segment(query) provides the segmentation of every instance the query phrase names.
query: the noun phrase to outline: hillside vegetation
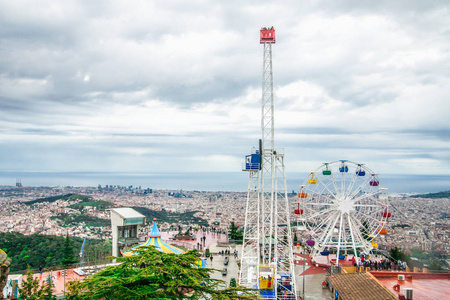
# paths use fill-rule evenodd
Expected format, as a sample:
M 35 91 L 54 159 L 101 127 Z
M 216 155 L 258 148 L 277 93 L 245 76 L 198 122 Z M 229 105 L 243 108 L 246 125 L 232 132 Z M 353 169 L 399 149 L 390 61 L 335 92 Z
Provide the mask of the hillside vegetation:
M 80 200 L 85 201 L 85 200 L 89 201 L 91 198 L 88 196 L 76 194 L 66 194 L 64 195 L 60 195 L 42 198 L 39 198 L 35 200 L 29 201 L 24 204 L 29 205 L 33 205 L 33 204 L 49 202 L 50 203 L 54 202 L 58 200 L 63 200 L 67 201 Z
M 89 215 L 81 213 L 82 214 L 74 214 L 60 213 L 55 216 L 51 216 L 50 219 L 56 219 L 60 221 L 59 225 L 63 227 L 77 226 L 82 222 L 84 222 L 86 227 L 104 227 L 112 225 L 110 219 L 104 219 Z
M 11 273 L 17 271 L 26 270 L 28 266 L 35 269 L 40 267 L 47 268 L 60 265 L 63 256 L 63 248 L 65 237 L 42 235 L 38 234 L 30 235 L 24 235 L 19 233 L 13 232 L 4 233 L 0 232 L 0 246 L 12 260 L 11 267 Z M 87 239 L 85 247 L 85 261 L 89 261 L 103 259 L 110 255 L 112 247 L 110 241 L 97 240 L 93 239 Z M 76 237 L 70 237 L 74 253 L 77 258 L 83 242 L 83 239 Z
M 413 198 L 450 198 L 450 191 L 441 191 L 443 192 L 432 193 L 422 194 L 411 196 Z
M 175 213 L 169 212 L 165 210 L 157 211 L 149 209 L 142 207 L 132 207 L 137 211 L 146 216 L 147 222 L 150 223 L 152 222 L 153 218 L 157 218 L 158 222 L 177 223 L 193 224 L 197 224 L 200 226 L 208 226 L 208 222 L 204 219 L 199 217 L 194 217 L 194 214 L 198 211 L 194 211 L 183 213 Z

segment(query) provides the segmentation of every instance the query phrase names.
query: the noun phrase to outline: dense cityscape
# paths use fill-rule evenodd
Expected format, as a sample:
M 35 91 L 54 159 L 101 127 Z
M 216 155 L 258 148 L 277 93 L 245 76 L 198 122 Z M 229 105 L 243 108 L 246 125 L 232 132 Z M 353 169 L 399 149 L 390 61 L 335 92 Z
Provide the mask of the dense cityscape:
M 247 193 L 241 192 L 219 192 L 168 190 L 154 190 L 129 187 L 112 186 L 100 187 L 59 187 L 55 188 L 45 187 L 2 187 L 0 197 L 0 232 L 17 232 L 27 235 L 38 233 L 48 235 L 65 236 L 67 233 L 72 236 L 100 239 L 110 238 L 111 232 L 109 210 L 87 205 L 80 210 L 72 208 L 74 204 L 79 203 L 80 199 L 38 203 L 27 205 L 28 201 L 66 194 L 73 194 L 89 196 L 92 200 L 111 203 L 111 207 L 142 207 L 157 211 L 165 211 L 177 213 L 195 212 L 194 216 L 206 220 L 209 226 L 226 231 L 232 222 L 239 227 L 244 226 L 245 206 Z M 397 246 L 405 250 L 419 250 L 425 252 L 435 251 L 446 255 L 450 255 L 450 245 L 449 241 L 450 233 L 450 198 L 420 198 L 404 195 L 390 197 L 392 216 L 387 224 L 388 234 L 377 236 L 376 241 L 381 249 L 390 249 Z M 68 225 L 55 217 L 61 214 L 74 215 L 82 214 L 104 220 L 103 226 L 92 226 L 84 222 Z M 159 222 L 160 230 L 168 230 L 171 226 L 178 225 L 186 227 L 199 225 L 198 224 Z M 142 235 L 149 230 L 151 223 L 146 227 L 141 227 Z M 296 199 L 296 195 L 291 195 L 289 200 L 293 203 Z M 297 217 L 292 213 L 293 220 Z

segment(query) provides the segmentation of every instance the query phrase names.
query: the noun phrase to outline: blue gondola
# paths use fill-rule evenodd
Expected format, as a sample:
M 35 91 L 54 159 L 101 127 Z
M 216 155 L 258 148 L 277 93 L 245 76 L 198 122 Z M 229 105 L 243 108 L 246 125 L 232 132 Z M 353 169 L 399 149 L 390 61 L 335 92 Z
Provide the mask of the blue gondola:
M 339 168 L 339 172 L 343 173 L 344 172 L 348 172 L 348 166 L 345 164 L 346 160 L 342 160 L 341 162 L 342 162 Z
M 340 172 L 348 172 L 348 166 L 344 165 L 345 166 L 341 166 L 339 169 Z
M 248 155 L 246 156 L 245 161 L 245 171 L 256 170 L 260 170 L 261 160 L 261 155 L 260 155 L 258 150 L 256 150 L 254 154 Z
M 365 172 L 362 168 L 362 164 L 358 164 L 358 169 L 356 171 L 356 175 L 359 176 L 365 176 L 366 173 Z

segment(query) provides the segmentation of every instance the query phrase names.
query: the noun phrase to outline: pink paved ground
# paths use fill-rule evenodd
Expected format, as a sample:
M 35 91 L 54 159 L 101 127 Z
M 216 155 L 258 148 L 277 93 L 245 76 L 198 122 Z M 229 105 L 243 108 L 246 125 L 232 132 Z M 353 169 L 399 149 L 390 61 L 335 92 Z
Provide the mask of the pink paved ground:
M 52 279 L 54 286 L 54 293 L 52 293 L 56 296 L 60 296 L 64 294 L 64 278 L 61 274 L 61 271 L 54 271 L 52 272 L 45 272 L 41 274 L 34 274 L 33 277 L 38 279 L 40 283 L 45 282 L 50 275 L 51 274 L 52 275 Z M 70 270 L 67 270 L 67 275 L 65 279 L 66 283 L 66 288 L 67 286 L 67 282 L 75 280 L 82 280 L 85 278 L 82 276 L 80 276 L 75 273 L 72 269 L 68 269 Z M 27 279 L 24 275 L 23 280 Z M 67 287 L 66 290 L 67 292 Z
M 171 231 L 169 232 L 161 232 L 161 239 L 165 242 L 169 244 L 182 246 L 188 249 L 192 249 L 197 248 L 197 243 L 199 243 L 202 241 L 200 239 L 205 236 L 206 238 L 205 242 L 202 246 L 202 249 L 210 248 L 212 244 L 221 243 L 228 243 L 228 238 L 226 234 L 213 233 L 209 232 L 203 232 L 199 231 L 194 233 L 196 240 L 173 240 L 172 237 L 178 233 L 178 231 Z
M 320 265 L 318 266 L 326 267 L 330 267 L 332 263 L 334 265 L 336 262 L 336 256 L 335 254 L 331 254 L 327 256 L 321 256 L 321 255 L 314 257 L 314 263 Z M 353 266 L 353 262 L 352 261 L 353 255 L 347 255 L 345 259 L 343 260 L 339 260 L 339 265 L 344 266 Z
M 320 266 L 316 266 L 312 261 L 309 255 L 300 254 L 298 253 L 294 253 L 295 256 L 299 256 L 303 259 L 296 259 L 296 257 L 294 257 L 294 264 L 302 266 L 303 266 L 306 261 L 306 263 L 305 267 L 308 266 L 305 271 L 305 272 L 300 273 L 299 276 L 306 275 L 310 275 L 321 274 L 326 273 L 326 268 Z

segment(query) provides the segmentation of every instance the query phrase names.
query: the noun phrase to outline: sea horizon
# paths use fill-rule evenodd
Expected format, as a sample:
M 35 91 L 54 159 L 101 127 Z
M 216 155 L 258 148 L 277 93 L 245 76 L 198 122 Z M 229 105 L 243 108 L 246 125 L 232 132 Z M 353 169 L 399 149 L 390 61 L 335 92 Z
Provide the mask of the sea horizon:
M 0 171 L 0 186 L 15 186 L 16 180 L 20 180 L 23 186 L 42 186 L 55 187 L 62 186 L 85 187 L 95 187 L 99 185 L 128 186 L 166 190 L 178 190 L 227 191 L 246 192 L 248 184 L 248 174 L 244 172 L 215 173 L 209 172 L 172 173 L 168 172 L 163 173 L 141 172 L 31 172 Z M 430 193 L 450 190 L 450 175 L 425 175 L 385 174 L 380 177 L 382 186 L 388 189 L 388 193 Z M 309 173 L 307 172 L 286 173 L 287 185 L 287 192 L 297 191 Z

